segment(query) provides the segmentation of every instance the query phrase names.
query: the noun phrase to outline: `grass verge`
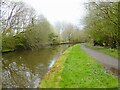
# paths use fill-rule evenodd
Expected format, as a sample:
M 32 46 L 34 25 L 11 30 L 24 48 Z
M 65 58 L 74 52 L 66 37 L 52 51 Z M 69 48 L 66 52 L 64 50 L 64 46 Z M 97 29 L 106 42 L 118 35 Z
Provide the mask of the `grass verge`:
M 107 72 L 106 71 L 102 65 L 100 64 L 86 53 L 85 51 L 80 48 L 80 45 L 74 45 L 66 50 L 64 54 L 59 58 L 51 69 L 41 82 L 39 86 L 39 88 L 117 88 L 118 86 L 118 81 L 117 77 L 116 77 L 111 74 Z
M 64 66 L 63 65 L 65 61 L 68 56 L 70 51 L 71 51 L 71 48 L 67 49 L 62 55 L 63 56 L 60 56 L 58 60 L 56 62 L 52 67 L 48 73 L 46 75 L 41 82 L 39 86 L 39 88 L 60 88 L 59 83 L 61 80 L 61 75 L 60 74 L 63 69 Z
M 118 50 L 117 49 L 113 49 L 105 47 L 99 46 L 93 46 L 93 45 L 88 43 L 87 45 L 86 43 L 86 46 L 92 49 L 97 50 L 106 54 L 107 54 L 116 58 L 120 58 L 118 56 Z

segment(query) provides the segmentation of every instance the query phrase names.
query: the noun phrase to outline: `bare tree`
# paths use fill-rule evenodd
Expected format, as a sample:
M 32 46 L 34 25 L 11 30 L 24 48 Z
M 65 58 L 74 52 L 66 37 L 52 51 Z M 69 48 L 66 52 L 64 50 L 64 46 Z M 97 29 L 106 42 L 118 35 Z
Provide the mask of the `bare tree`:
M 0 16 L 2 23 L 2 33 L 5 34 L 9 32 L 10 33 L 13 28 L 14 32 L 16 30 L 23 30 L 25 26 L 29 24 L 30 20 L 30 17 L 31 19 L 34 15 L 35 17 L 34 13 L 34 9 L 30 8 L 25 3 L 21 2 L 15 2 L 7 0 L 3 0 L 2 2 L 1 0 L 1 18 Z

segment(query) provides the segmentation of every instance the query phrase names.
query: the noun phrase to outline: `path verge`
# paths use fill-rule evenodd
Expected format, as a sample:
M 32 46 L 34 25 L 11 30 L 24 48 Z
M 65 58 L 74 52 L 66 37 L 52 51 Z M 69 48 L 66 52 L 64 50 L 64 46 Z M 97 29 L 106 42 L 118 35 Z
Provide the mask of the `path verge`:
M 113 49 L 101 46 L 93 46 L 92 44 L 88 43 L 86 43 L 85 46 L 92 49 L 96 50 L 109 55 L 113 57 L 118 58 L 120 59 L 119 55 L 117 54 L 119 54 L 118 51 L 120 50 L 116 49 Z
M 111 56 L 107 54 L 105 54 L 96 50 L 89 48 L 84 45 L 81 45 L 81 48 L 84 50 L 96 60 L 100 62 L 102 64 L 103 64 L 104 67 L 109 70 L 112 71 L 112 72 L 120 77 L 120 74 L 119 76 L 120 72 L 120 65 L 119 67 L 120 61 L 118 59 Z

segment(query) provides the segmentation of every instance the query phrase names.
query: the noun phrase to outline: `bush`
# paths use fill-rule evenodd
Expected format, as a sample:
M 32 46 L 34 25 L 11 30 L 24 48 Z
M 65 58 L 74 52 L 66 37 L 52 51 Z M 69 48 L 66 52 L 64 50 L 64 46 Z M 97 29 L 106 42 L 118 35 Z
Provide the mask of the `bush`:
M 2 39 L 2 49 L 3 53 L 4 51 L 8 51 L 15 50 L 15 38 L 12 36 L 3 36 Z

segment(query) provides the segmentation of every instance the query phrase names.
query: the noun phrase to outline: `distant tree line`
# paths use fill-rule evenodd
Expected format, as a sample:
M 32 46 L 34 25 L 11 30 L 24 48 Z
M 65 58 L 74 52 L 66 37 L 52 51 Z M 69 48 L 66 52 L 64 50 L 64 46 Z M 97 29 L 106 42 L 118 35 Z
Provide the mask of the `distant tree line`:
M 58 32 L 59 37 L 62 43 L 63 42 L 68 42 L 69 44 L 69 42 L 71 43 L 74 42 L 72 43 L 77 42 L 84 42 L 88 41 L 88 37 L 87 37 L 86 33 L 77 26 L 74 25 L 70 23 L 61 22 L 57 22 L 56 24 L 56 28 Z

